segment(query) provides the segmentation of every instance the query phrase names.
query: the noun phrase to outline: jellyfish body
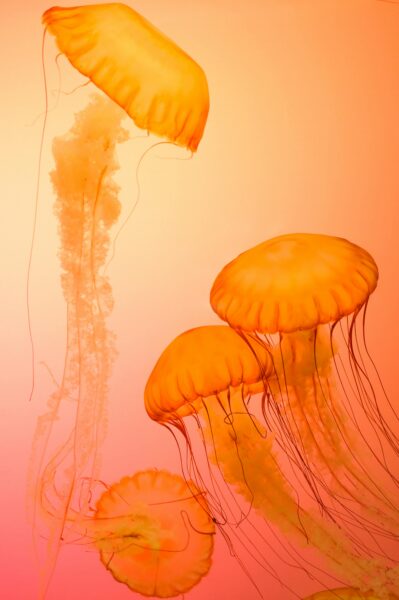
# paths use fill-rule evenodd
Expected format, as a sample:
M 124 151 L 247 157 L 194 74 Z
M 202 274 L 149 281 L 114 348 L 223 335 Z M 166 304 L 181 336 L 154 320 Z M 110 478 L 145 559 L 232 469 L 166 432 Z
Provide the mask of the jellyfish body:
M 395 544 L 399 530 L 398 510 L 394 499 L 397 480 L 386 456 L 397 457 L 398 441 L 388 420 L 384 418 L 381 405 L 367 372 L 368 351 L 363 337 L 364 355 L 360 351 L 360 340 L 364 334 L 364 322 L 361 336 L 356 329 L 357 319 L 377 285 L 378 269 L 372 257 L 363 249 L 341 238 L 312 234 L 291 234 L 269 240 L 243 253 L 221 270 L 211 290 L 211 305 L 218 315 L 250 340 L 255 339 L 272 347 L 275 377 L 266 382 L 262 404 L 266 409 L 263 413 L 269 427 L 276 432 L 276 440 L 289 459 L 293 470 L 301 473 L 301 483 L 331 521 L 338 523 L 352 541 L 360 555 L 378 555 L 389 567 L 397 562 L 390 546 L 384 549 L 384 543 Z M 336 344 L 337 329 L 342 333 L 346 353 Z
M 273 437 L 249 410 L 251 394 L 259 392 L 259 383 L 273 377 L 272 355 L 267 347 L 246 341 L 230 328 L 222 326 L 207 326 L 190 330 L 177 337 L 164 351 L 155 366 L 148 380 L 145 391 L 145 405 L 150 417 L 161 423 L 175 426 L 185 435 L 189 451 L 193 447 L 185 423 L 188 416 L 195 417 L 207 454 L 207 458 L 222 474 L 224 487 L 212 473 L 208 484 L 197 462 L 190 456 L 188 469 L 194 465 L 193 472 L 188 472 L 202 487 L 207 486 L 210 510 L 218 523 L 230 531 L 229 526 L 239 527 L 242 520 L 248 519 L 252 507 L 266 520 L 271 522 L 301 546 L 312 546 L 321 552 L 334 572 L 360 586 L 366 585 L 369 578 L 383 579 L 378 561 L 363 559 L 354 552 L 349 541 L 341 533 L 339 528 L 300 507 L 294 491 L 282 473 L 273 445 Z M 247 500 L 248 512 L 235 521 L 228 501 L 233 504 L 227 485 Z
M 209 94 L 205 74 L 199 65 L 174 43 L 134 10 L 122 3 L 113 3 L 66 8 L 52 7 L 43 14 L 43 23 L 55 37 L 58 47 L 76 69 L 86 76 L 113 100 L 120 105 L 139 127 L 187 148 L 195 152 L 203 134 L 209 109 Z
M 130 477 L 125 477 L 108 489 L 99 499 L 93 518 L 86 523 L 86 533 L 100 553 L 101 561 L 115 579 L 125 584 L 133 591 L 146 596 L 171 597 L 186 593 L 205 576 L 210 568 L 213 548 L 214 525 L 208 514 L 205 496 L 193 483 L 166 471 L 149 470 L 136 473 Z

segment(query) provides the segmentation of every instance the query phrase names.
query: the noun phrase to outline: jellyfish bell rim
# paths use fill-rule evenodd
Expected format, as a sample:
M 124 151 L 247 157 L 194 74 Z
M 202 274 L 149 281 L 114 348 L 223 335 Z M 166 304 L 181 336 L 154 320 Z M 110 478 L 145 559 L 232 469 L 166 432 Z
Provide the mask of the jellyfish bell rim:
M 373 258 L 365 249 L 342 237 L 311 233 L 289 233 L 268 239 L 240 253 L 220 270 L 213 283 L 210 294 L 210 303 L 216 314 L 233 328 L 245 333 L 274 334 L 283 333 L 287 334 L 315 329 L 319 325 L 332 324 L 347 316 L 358 314 L 365 305 L 377 286 L 378 278 L 378 268 Z M 267 251 L 273 246 L 286 242 L 298 244 L 300 247 L 321 245 L 320 255 L 322 259 L 317 265 L 317 254 L 304 250 L 304 254 L 311 260 L 309 269 L 305 264 L 290 277 L 290 273 L 285 273 L 283 264 L 279 273 L 271 251 L 269 266 L 267 262 Z M 344 255 L 347 267 L 351 267 L 352 281 L 346 277 L 335 290 L 332 284 L 326 285 L 326 272 L 337 280 L 337 259 L 331 252 L 329 256 L 325 249 L 330 243 Z M 296 286 L 296 298 L 300 297 L 299 293 L 301 286 L 305 288 L 304 298 L 295 305 L 295 301 L 290 300 L 288 290 L 291 285 Z M 316 279 L 317 294 L 313 292 L 311 279 L 313 275 Z M 286 249 L 280 248 L 283 255 Z M 261 256 L 262 250 L 265 256 Z
M 185 398 L 183 403 L 177 408 L 173 410 L 154 410 L 150 405 L 149 401 L 145 398 L 145 406 L 147 414 L 152 420 L 165 425 L 172 422 L 177 422 L 186 417 L 198 414 L 201 410 L 210 400 L 227 393 L 234 395 L 238 392 L 245 398 L 264 392 L 264 379 L 260 377 L 259 381 L 249 384 L 242 384 L 235 386 L 227 386 L 223 389 L 216 390 L 206 396 L 197 396 L 195 400 Z

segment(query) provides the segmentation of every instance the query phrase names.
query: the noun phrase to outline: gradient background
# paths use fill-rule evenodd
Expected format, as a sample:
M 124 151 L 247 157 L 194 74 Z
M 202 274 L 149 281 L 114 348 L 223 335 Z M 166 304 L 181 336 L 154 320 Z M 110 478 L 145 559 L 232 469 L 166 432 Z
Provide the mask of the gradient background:
M 269 237 L 292 231 L 320 232 L 346 237 L 369 250 L 380 266 L 380 283 L 369 308 L 369 342 L 390 394 L 396 401 L 399 286 L 399 200 L 399 4 L 368 0 L 136 0 L 134 7 L 170 36 L 202 65 L 209 79 L 211 110 L 203 141 L 193 161 L 160 160 L 161 152 L 150 152 L 140 168 L 141 199 L 136 210 L 119 239 L 116 256 L 109 271 L 116 305 L 109 326 L 116 332 L 119 355 L 113 372 L 109 402 L 109 433 L 104 449 L 103 479 L 112 482 L 127 473 L 154 466 L 178 470 L 177 452 L 170 436 L 146 418 L 141 397 L 147 376 L 163 348 L 180 332 L 193 326 L 217 322 L 208 303 L 209 289 L 219 269 L 239 252 Z M 31 287 L 32 328 L 36 347 L 37 388 L 30 404 L 30 355 L 25 292 L 37 177 L 42 117 L 31 123 L 45 109 L 41 59 L 42 29 L 39 16 L 50 6 L 42 0 L 15 0 L 3 4 L 1 19 L 1 162 L 0 273 L 1 306 L 0 431 L 1 597 L 7 600 L 35 600 L 36 575 L 25 508 L 26 473 L 36 418 L 45 411 L 46 400 L 53 387 L 47 370 L 38 364 L 44 360 L 56 378 L 60 378 L 65 342 L 65 308 L 59 285 L 56 224 L 52 211 L 53 196 L 47 173 L 52 169 L 51 140 L 71 127 L 74 112 L 85 106 L 87 90 L 61 97 L 57 109 L 50 113 L 45 137 Z M 137 597 L 112 579 L 94 555 L 73 547 L 63 550 L 47 600 L 120 600 Z M 218 538 L 213 568 L 208 577 L 185 597 L 194 600 L 225 598 L 254 600 L 258 595 Z M 136 198 L 135 172 L 138 158 L 153 140 L 135 140 L 124 145 L 120 155 L 121 201 L 126 212 Z M 45 51 L 50 103 L 54 103 L 58 82 L 53 41 L 48 37 Z M 288 600 L 289 595 L 249 564 L 267 599 Z M 82 81 L 65 61 L 60 61 L 63 91 Z M 287 571 L 283 576 L 295 584 L 302 595 L 319 587 Z M 161 156 L 178 156 L 174 148 Z

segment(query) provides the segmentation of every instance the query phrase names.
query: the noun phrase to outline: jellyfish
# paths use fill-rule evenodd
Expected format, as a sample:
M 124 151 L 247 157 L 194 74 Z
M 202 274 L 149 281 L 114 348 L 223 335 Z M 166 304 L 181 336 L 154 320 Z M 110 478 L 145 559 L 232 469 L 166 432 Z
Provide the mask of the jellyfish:
M 287 470 L 293 483 L 302 493 L 303 502 L 316 502 L 322 514 L 346 532 L 360 553 L 366 556 L 379 556 L 389 569 L 397 563 L 399 525 L 396 495 L 398 482 L 395 472 L 398 453 L 398 438 L 395 432 L 398 416 L 385 393 L 367 346 L 365 335 L 366 311 L 369 298 L 377 285 L 378 269 L 371 255 L 365 250 L 342 238 L 316 234 L 288 234 L 269 240 L 241 254 L 221 270 L 212 287 L 210 298 L 212 307 L 219 316 L 251 343 L 263 344 L 270 348 L 274 366 L 274 377 L 267 380 L 261 402 L 263 416 L 268 426 L 276 435 L 276 441 L 288 461 Z
M 52 7 L 43 14 L 43 23 L 48 31 L 54 35 L 59 49 L 79 72 L 86 76 L 100 89 L 125 110 L 137 126 L 195 152 L 202 137 L 209 109 L 209 95 L 206 77 L 201 67 L 173 42 L 133 9 L 121 3 L 112 3 L 64 8 Z
M 232 534 L 250 519 L 250 513 L 253 508 L 262 518 L 275 525 L 300 546 L 312 546 L 322 553 L 326 563 L 339 579 L 368 590 L 370 585 L 378 587 L 391 585 L 386 579 L 384 566 L 378 559 L 362 557 L 336 524 L 327 522 L 314 511 L 307 511 L 299 505 L 295 491 L 285 477 L 274 448 L 274 436 L 249 409 L 251 395 L 258 393 L 263 381 L 275 376 L 271 349 L 252 340 L 245 340 L 231 328 L 219 325 L 198 327 L 181 334 L 164 350 L 149 377 L 145 390 L 145 404 L 147 412 L 152 419 L 183 434 L 188 450 L 187 473 L 200 487 L 207 490 L 208 505 L 216 522 L 221 529 Z M 201 460 L 209 467 L 201 470 L 199 458 L 195 456 L 193 439 L 186 421 L 190 416 L 194 418 L 208 461 Z M 246 500 L 247 509 L 237 512 L 231 489 Z M 251 544 L 243 533 L 244 544 Z M 222 475 L 221 481 L 217 471 Z
M 117 144 L 128 139 L 128 134 L 121 126 L 122 118 L 129 116 L 137 126 L 195 152 L 203 134 L 209 107 L 208 87 L 203 71 L 189 56 L 136 12 L 121 3 L 67 8 L 52 7 L 42 15 L 45 28 L 53 35 L 60 50 L 77 70 L 88 77 L 102 95 L 91 101 L 87 107 L 76 115 L 75 122 L 67 135 L 54 141 L 53 148 L 56 165 L 52 180 L 57 197 L 55 211 L 59 220 L 61 276 L 62 287 L 67 307 L 67 343 L 62 377 L 48 403 L 48 411 L 39 418 L 34 438 L 29 477 L 29 492 L 35 544 L 44 536 L 47 541 L 43 559 L 39 556 L 40 569 L 39 598 L 45 597 L 62 543 L 67 543 L 69 534 L 86 515 L 95 493 L 100 471 L 100 449 L 106 434 L 108 381 L 116 351 L 113 334 L 107 329 L 106 322 L 113 303 L 109 280 L 103 270 L 109 247 L 109 233 L 119 214 L 118 188 L 112 177 L 118 165 L 114 153 Z M 56 435 L 59 422 L 70 429 L 65 440 Z M 39 523 L 43 523 L 46 531 L 38 533 Z
M 205 494 L 198 489 L 192 481 L 186 481 L 179 475 L 153 469 L 138 472 L 132 476 L 124 477 L 105 491 L 99 499 L 93 516 L 85 522 L 85 535 L 99 552 L 101 561 L 116 580 L 127 585 L 131 590 L 145 596 L 165 598 L 184 594 L 197 584 L 208 572 L 211 567 L 215 526 L 208 513 Z
M 340 589 L 328 590 L 319 592 L 308 597 L 304 600 L 380 600 L 380 598 L 372 592 L 363 593 L 353 588 L 338 588 Z

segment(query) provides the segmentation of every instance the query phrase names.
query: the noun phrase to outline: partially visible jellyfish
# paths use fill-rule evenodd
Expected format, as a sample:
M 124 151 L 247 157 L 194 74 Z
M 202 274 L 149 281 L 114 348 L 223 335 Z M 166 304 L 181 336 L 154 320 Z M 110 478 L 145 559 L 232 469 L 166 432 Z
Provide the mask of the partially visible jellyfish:
M 312 234 L 290 234 L 269 240 L 241 254 L 224 268 L 217 277 L 211 290 L 211 304 L 218 315 L 252 344 L 257 343 L 270 349 L 274 365 L 274 377 L 267 380 L 262 400 L 262 413 L 267 424 L 276 434 L 276 441 L 288 459 L 287 471 L 305 503 L 315 499 L 322 513 L 345 530 L 359 552 L 365 556 L 379 556 L 389 569 L 397 562 L 399 519 L 396 466 L 399 446 L 396 432 L 398 416 L 387 398 L 367 348 L 365 337 L 365 316 L 368 298 L 377 286 L 378 271 L 374 260 L 365 250 L 341 238 Z
M 381 600 L 381 597 L 379 597 L 372 592 L 367 592 L 363 593 L 353 588 L 340 588 L 338 589 L 322 591 L 307 597 L 307 598 L 303 600 Z M 391 596 L 389 597 L 393 599 L 395 597 Z
M 43 24 L 55 37 L 58 47 L 76 69 L 87 76 L 107 96 L 93 100 L 87 108 L 76 115 L 75 123 L 68 134 L 54 141 L 55 170 L 52 177 L 57 196 L 56 211 L 59 221 L 61 244 L 62 287 L 67 305 L 67 345 L 62 379 L 48 403 L 49 411 L 39 418 L 34 440 L 30 472 L 30 488 L 35 538 L 40 520 L 44 520 L 47 542 L 40 578 L 40 598 L 44 598 L 59 554 L 61 543 L 67 541 L 71 522 L 78 523 L 86 514 L 94 493 L 100 467 L 100 450 L 105 434 L 108 380 L 115 351 L 113 335 L 107 330 L 105 320 L 112 307 L 111 287 L 103 270 L 109 247 L 109 230 L 121 212 L 117 196 L 118 188 L 111 178 L 117 166 L 114 154 L 116 144 L 127 139 L 129 134 L 119 126 L 123 116 L 129 115 L 136 125 L 194 152 L 201 140 L 209 108 L 208 86 L 202 69 L 178 47 L 133 10 L 121 4 L 105 4 L 68 8 L 50 8 L 43 16 Z M 60 441 L 54 433 L 58 420 L 68 422 L 70 429 L 66 439 Z
M 378 588 L 387 585 L 384 566 L 377 559 L 361 557 L 338 526 L 324 519 L 315 511 L 310 512 L 299 506 L 296 492 L 283 475 L 273 443 L 273 434 L 264 427 L 249 408 L 251 394 L 259 392 L 264 381 L 274 376 L 274 367 L 270 349 L 251 340 L 244 340 L 231 328 L 224 326 L 205 326 L 189 330 L 176 338 L 164 351 L 157 362 L 148 380 L 145 391 L 145 406 L 150 417 L 169 428 L 177 428 L 183 435 L 188 450 L 186 468 L 189 476 L 207 491 L 208 505 L 221 531 L 233 539 L 240 535 L 239 544 L 244 545 L 265 568 L 269 569 L 268 562 L 245 532 L 245 526 L 249 521 L 252 508 L 267 521 L 274 524 L 299 546 L 312 546 L 323 554 L 326 563 L 342 583 L 347 582 L 366 590 L 373 584 Z M 189 415 L 194 418 L 207 458 L 201 461 L 194 450 L 195 442 L 187 424 Z M 239 493 L 247 502 L 245 512 L 240 506 L 237 514 L 237 505 L 232 490 Z
M 98 501 L 94 515 L 85 524 L 85 534 L 99 551 L 102 562 L 116 580 L 127 585 L 131 590 L 145 596 L 165 598 L 184 594 L 197 584 L 208 572 L 211 567 L 215 526 L 208 513 L 205 494 L 198 489 L 192 481 L 185 481 L 181 476 L 153 469 L 139 472 L 132 476 L 123 478 L 104 492 Z

